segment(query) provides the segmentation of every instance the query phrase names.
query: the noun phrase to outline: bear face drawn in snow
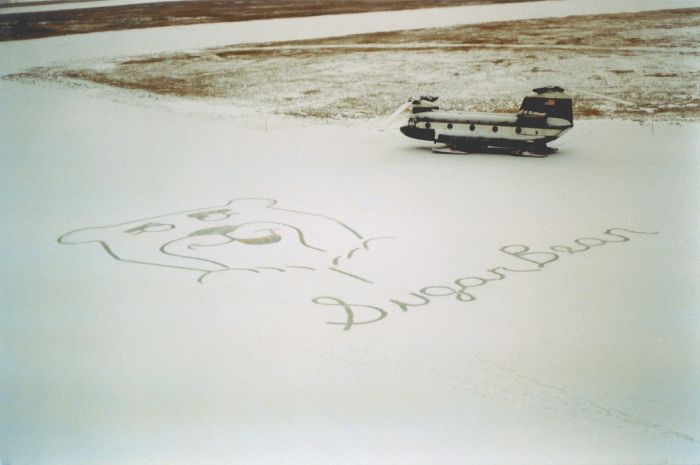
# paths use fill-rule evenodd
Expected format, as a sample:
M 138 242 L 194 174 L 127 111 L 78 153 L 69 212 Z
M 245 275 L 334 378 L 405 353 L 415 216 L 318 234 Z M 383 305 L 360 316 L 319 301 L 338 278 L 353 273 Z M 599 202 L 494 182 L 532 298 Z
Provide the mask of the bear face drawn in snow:
M 339 262 L 351 258 L 356 251 L 368 248 L 369 240 L 350 227 L 335 219 L 321 215 L 276 207 L 277 201 L 270 199 L 235 199 L 224 205 L 158 216 L 107 226 L 84 228 L 67 233 L 57 240 L 62 244 L 99 243 L 112 258 L 126 262 L 175 268 L 200 272 L 199 280 L 211 273 L 223 271 L 246 271 L 258 273 L 265 270 L 285 271 L 294 268 L 311 270 L 326 268 L 363 280 L 338 268 Z

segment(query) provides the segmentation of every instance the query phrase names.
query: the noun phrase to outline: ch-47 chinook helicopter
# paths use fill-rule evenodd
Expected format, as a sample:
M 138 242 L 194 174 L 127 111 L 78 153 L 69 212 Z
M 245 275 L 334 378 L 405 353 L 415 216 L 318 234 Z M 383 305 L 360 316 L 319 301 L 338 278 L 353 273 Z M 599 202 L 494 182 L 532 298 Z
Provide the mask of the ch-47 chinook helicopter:
M 557 150 L 545 145 L 559 137 L 573 126 L 572 98 L 564 92 L 563 88 L 556 86 L 549 86 L 534 89 L 532 94 L 525 97 L 518 112 L 513 114 L 479 113 L 456 111 L 440 111 L 437 103 L 438 97 L 424 96 L 410 99 L 403 109 L 411 105 L 411 115 L 407 124 L 400 128 L 402 133 L 411 138 L 445 144 L 445 147 L 433 150 L 442 153 L 464 153 L 485 151 L 491 148 L 507 148 L 512 155 L 543 157 Z

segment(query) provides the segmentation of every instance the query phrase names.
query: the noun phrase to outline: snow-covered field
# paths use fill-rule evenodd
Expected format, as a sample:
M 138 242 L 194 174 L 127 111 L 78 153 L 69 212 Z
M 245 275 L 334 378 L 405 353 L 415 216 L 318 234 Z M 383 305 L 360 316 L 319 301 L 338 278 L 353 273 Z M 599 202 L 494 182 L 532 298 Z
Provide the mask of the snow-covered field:
M 243 126 L 238 111 L 204 103 L 144 98 L 125 92 L 0 80 L 0 151 L 3 260 L 0 275 L 0 461 L 15 464 L 366 464 L 413 463 L 695 464 L 700 458 L 698 318 L 698 236 L 700 123 L 641 123 L 608 120 L 582 121 L 556 144 L 561 151 L 543 160 L 489 155 L 437 156 L 424 144 L 362 125 L 324 124 L 251 113 Z M 109 48 L 128 56 L 129 43 L 108 43 L 114 35 L 92 35 L 93 52 L 84 51 L 85 37 L 29 41 L 38 55 L 7 60 L 25 44 L 0 43 L 1 74 L 49 63 L 51 56 L 66 60 Z M 267 27 L 249 40 L 273 35 Z

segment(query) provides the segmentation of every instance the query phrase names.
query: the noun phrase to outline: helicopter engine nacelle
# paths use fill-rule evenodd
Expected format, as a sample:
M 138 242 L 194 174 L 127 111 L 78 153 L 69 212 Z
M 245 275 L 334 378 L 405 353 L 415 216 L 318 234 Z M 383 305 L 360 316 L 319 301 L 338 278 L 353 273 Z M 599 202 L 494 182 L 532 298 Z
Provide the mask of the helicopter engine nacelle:
M 411 110 L 413 114 L 426 112 L 438 110 L 440 108 L 436 102 L 439 97 L 437 96 L 421 96 L 419 97 L 414 97 L 409 100 L 412 105 L 412 110 Z

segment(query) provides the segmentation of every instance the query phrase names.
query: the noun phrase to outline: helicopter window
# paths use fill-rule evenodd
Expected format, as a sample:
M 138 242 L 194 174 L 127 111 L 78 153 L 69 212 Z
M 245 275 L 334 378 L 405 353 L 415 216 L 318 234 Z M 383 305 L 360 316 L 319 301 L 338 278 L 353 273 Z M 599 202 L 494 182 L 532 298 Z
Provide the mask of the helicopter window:
M 540 97 L 525 97 L 521 105 L 520 109 L 526 111 L 538 113 L 545 113 L 547 116 L 561 118 L 565 119 L 569 121 L 573 121 L 572 103 L 571 99 L 562 97 L 553 99 L 551 98 L 547 99 Z
M 475 129 L 475 125 L 473 124 L 472 124 L 469 126 L 469 130 L 472 131 L 476 130 Z
M 543 113 L 545 112 L 544 103 L 544 99 L 537 97 L 525 97 L 521 105 L 521 109 L 527 111 Z
M 493 125 L 492 130 L 494 133 L 498 132 L 498 126 L 494 126 Z
M 516 127 L 515 131 L 517 134 L 521 134 L 522 130 L 520 127 Z
M 431 126 L 430 122 L 426 122 L 425 125 L 426 128 L 429 129 L 431 128 Z
M 452 129 L 453 128 L 453 124 L 452 123 L 448 123 L 447 126 L 448 129 Z

